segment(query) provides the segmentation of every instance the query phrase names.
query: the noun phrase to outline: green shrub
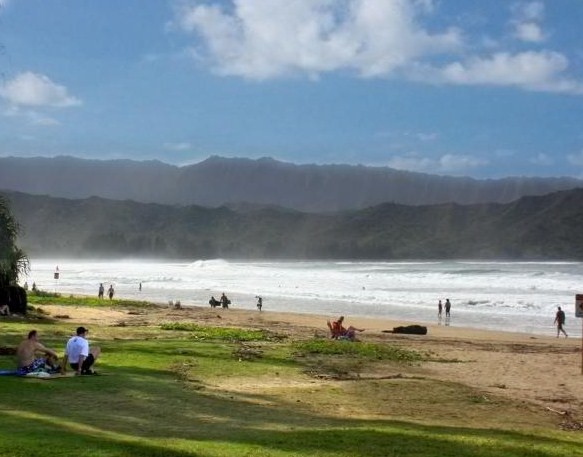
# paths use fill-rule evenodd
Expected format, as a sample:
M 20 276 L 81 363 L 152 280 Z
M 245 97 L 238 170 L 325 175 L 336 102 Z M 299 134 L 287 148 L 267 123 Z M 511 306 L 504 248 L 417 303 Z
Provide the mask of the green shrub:
M 57 298 L 61 297 L 61 294 L 57 293 L 50 292 L 38 289 L 30 291 L 27 292 L 27 296 L 29 300 L 33 297 L 46 297 Z
M 217 327 L 206 327 L 191 323 L 166 323 L 159 326 L 163 330 L 186 331 L 191 333 L 190 337 L 196 339 L 224 340 L 229 341 L 263 341 L 271 339 L 271 335 L 267 332 L 262 330 L 243 329 L 239 328 Z
M 319 340 L 316 339 L 307 341 L 296 343 L 295 348 L 297 352 L 307 354 L 339 355 L 359 357 L 368 359 L 387 360 L 401 362 L 415 362 L 423 360 L 425 358 L 418 352 L 397 347 L 389 344 L 371 343 L 355 342 L 340 340 Z

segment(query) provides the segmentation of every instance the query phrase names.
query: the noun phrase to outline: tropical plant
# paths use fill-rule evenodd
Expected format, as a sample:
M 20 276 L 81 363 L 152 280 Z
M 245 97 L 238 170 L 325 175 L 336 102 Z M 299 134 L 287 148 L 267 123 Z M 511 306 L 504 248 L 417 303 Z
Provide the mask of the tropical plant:
M 17 238 L 20 228 L 12 214 L 6 199 L 0 196 L 0 288 L 4 288 L 17 282 L 20 276 L 27 273 L 29 269 L 29 260 L 25 253 L 16 244 Z

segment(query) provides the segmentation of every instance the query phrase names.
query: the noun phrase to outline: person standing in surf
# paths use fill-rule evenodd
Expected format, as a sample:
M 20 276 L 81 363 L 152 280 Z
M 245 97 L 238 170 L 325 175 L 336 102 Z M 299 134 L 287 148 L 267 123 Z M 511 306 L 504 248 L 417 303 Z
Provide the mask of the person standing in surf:
M 564 312 L 561 308 L 559 305 L 558 310 L 557 310 L 554 322 L 557 326 L 557 338 L 559 338 L 561 332 L 566 336 L 564 337 L 569 337 L 563 327 L 565 323 L 566 317 Z

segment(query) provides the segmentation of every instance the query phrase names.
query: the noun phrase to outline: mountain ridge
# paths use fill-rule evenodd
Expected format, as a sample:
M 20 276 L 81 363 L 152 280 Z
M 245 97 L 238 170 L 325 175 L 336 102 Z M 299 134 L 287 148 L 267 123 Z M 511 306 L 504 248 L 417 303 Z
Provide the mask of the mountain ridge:
M 243 203 L 280 206 L 314 213 L 364 208 L 387 202 L 415 205 L 434 204 L 452 202 L 467 204 L 495 202 L 506 203 L 527 195 L 540 195 L 583 186 L 583 181 L 568 177 L 548 178 L 512 177 L 482 180 L 466 177 L 455 177 L 398 170 L 387 167 L 372 167 L 361 165 L 331 164 L 325 165 L 288 163 L 265 157 L 259 159 L 211 157 L 195 164 L 180 166 L 166 164 L 157 160 L 137 161 L 126 159 L 106 160 L 84 159 L 68 156 L 60 156 L 53 158 L 22 158 L 8 157 L 0 158 L 0 188 L 34 194 L 70 198 L 86 198 L 93 196 L 119 200 L 129 199 L 145 203 L 153 203 L 215 207 L 227 204 L 239 204 Z
M 361 210 L 351 210 L 318 214 L 274 207 L 210 208 L 199 206 L 179 206 L 104 199 L 99 197 L 84 199 L 66 199 L 3 191 L 23 229 L 21 245 L 33 257 L 78 257 L 119 258 L 130 257 L 207 259 L 211 258 L 396 260 L 415 259 L 458 259 L 583 260 L 583 188 L 540 196 L 526 197 L 506 204 L 492 203 L 465 205 L 453 203 L 417 206 L 386 203 Z

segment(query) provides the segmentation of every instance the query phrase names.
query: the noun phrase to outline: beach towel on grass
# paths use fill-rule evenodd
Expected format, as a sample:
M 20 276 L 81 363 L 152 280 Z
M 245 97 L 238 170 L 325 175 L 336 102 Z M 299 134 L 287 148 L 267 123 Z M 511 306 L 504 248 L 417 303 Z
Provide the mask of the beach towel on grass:
M 18 374 L 17 370 L 0 370 L 0 376 L 14 376 Z

